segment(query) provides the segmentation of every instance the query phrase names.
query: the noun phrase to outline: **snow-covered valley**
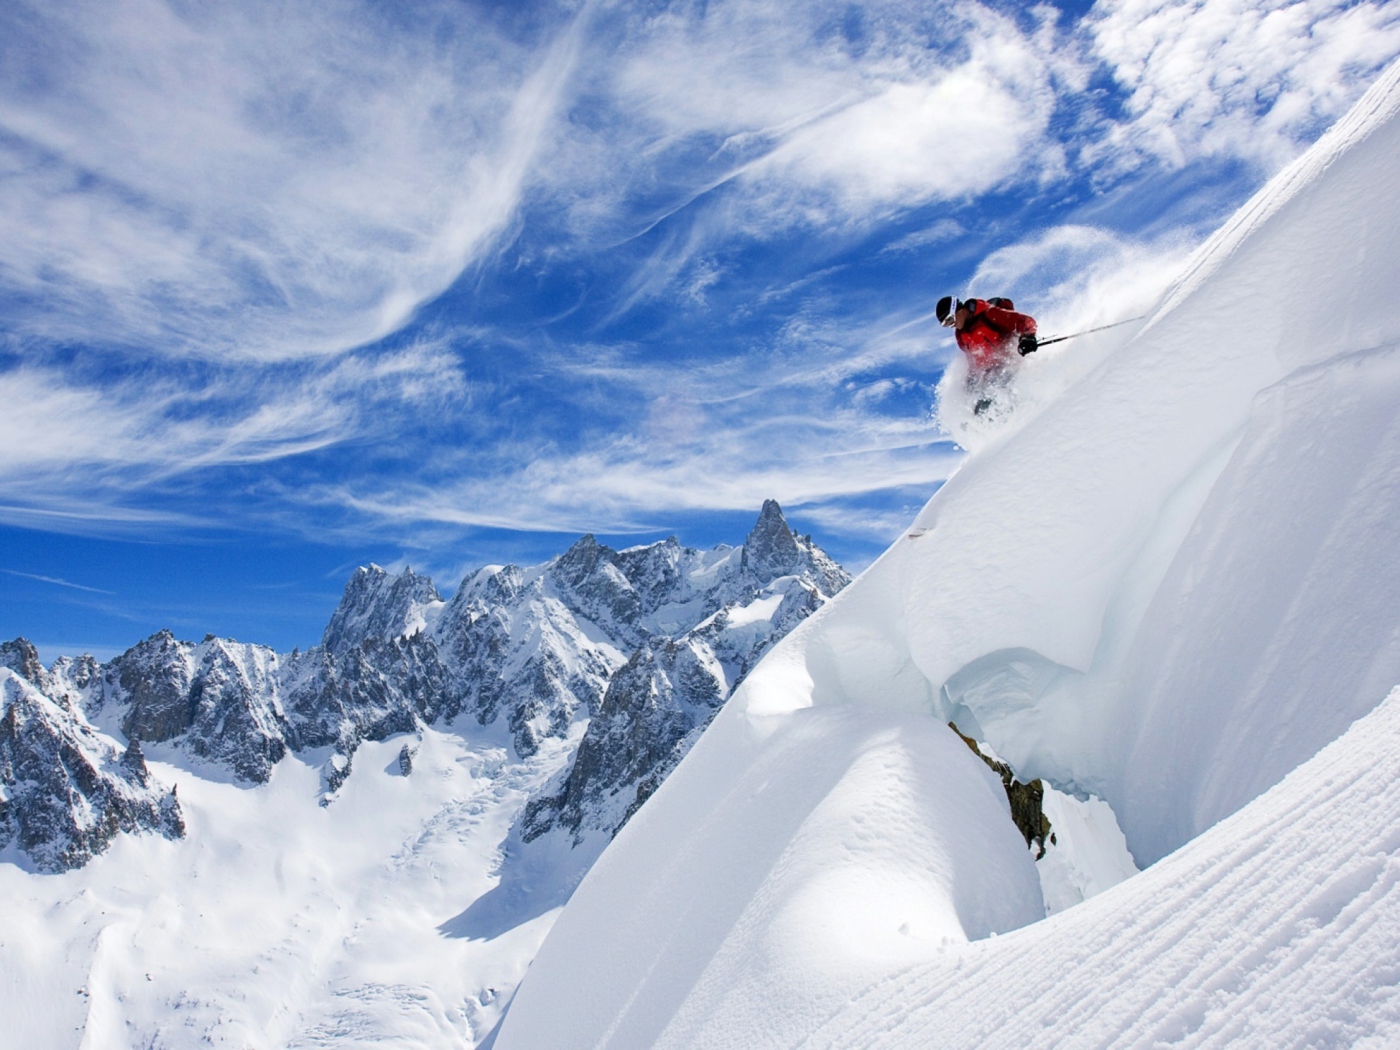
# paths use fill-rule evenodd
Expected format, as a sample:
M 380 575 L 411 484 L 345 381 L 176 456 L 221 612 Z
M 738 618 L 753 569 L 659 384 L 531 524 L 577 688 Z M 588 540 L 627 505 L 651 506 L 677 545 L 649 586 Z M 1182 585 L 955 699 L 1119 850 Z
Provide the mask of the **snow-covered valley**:
M 564 900 L 613 834 L 675 765 L 732 688 L 772 644 L 848 582 L 847 575 L 806 538 L 795 535 L 770 501 L 743 545 L 697 552 L 670 541 L 616 552 L 587 537 L 544 565 L 491 567 L 471 575 L 448 602 L 425 576 L 370 567 L 354 574 L 319 647 L 291 654 L 211 636 L 192 644 L 161 631 L 110 662 L 61 659 L 46 669 L 23 640 L 0 645 L 0 894 L 0 960 L 6 1047 L 358 1046 L 471 1047 L 490 1033 Z
M 2 1044 L 15 1047 L 345 1046 L 386 1041 L 419 1046 L 460 1046 L 485 1036 L 499 1007 L 493 989 L 509 990 L 526 968 L 550 916 L 520 924 L 488 943 L 440 928 L 491 886 L 493 861 L 522 802 L 565 758 L 558 746 L 529 763 L 508 763 L 505 748 L 469 744 L 460 734 L 422 730 L 411 776 L 397 772 L 402 736 L 363 745 L 334 805 L 318 806 L 320 769 L 296 755 L 280 761 L 267 784 L 254 788 L 191 774 L 180 761 L 150 763 L 155 776 L 178 785 L 189 829 L 184 841 L 125 835 L 83 869 L 55 875 L 31 873 L 14 863 L 0 865 L 5 907 L 0 946 L 5 962 L 7 1025 Z

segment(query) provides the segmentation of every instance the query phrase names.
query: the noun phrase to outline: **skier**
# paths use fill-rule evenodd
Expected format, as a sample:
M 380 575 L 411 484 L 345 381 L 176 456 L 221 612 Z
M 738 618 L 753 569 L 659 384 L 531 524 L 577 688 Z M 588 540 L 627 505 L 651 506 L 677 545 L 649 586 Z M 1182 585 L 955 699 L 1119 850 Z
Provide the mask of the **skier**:
M 996 393 L 1007 385 L 1021 358 L 1038 349 L 1036 320 L 1029 315 L 1015 311 L 1011 300 L 1004 298 L 957 300 L 951 296 L 944 296 L 936 304 L 935 314 L 942 326 L 954 328 L 957 345 L 968 357 L 969 369 L 967 390 L 978 395 L 973 412 L 979 416 L 993 406 Z

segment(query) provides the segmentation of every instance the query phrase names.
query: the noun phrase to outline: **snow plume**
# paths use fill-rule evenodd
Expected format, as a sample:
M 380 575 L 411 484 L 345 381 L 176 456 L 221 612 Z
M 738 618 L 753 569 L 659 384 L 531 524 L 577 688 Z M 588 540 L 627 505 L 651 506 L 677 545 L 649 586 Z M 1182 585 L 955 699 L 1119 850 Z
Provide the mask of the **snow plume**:
M 997 437 L 1021 427 L 1131 339 L 1151 311 L 1187 266 L 1192 246 L 1179 230 L 1150 241 L 1123 237 L 1104 229 L 1077 225 L 1054 227 L 1026 240 L 995 251 L 983 260 L 969 282 L 970 293 L 984 298 L 1014 287 L 1022 302 L 1034 302 L 1040 338 L 1074 335 L 1015 363 L 1014 378 L 998 389 L 991 408 L 978 414 L 966 356 L 958 352 L 937 385 L 934 416 L 942 430 L 968 451 L 980 450 Z

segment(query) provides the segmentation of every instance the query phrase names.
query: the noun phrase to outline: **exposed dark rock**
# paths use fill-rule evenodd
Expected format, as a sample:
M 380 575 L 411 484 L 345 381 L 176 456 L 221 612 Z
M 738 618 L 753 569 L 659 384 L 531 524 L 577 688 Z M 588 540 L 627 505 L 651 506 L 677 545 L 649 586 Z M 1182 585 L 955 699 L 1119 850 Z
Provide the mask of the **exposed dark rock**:
M 619 554 L 610 548 L 598 544 L 591 534 L 583 537 L 555 561 L 551 574 L 561 597 L 570 608 L 598 626 L 611 627 L 635 640 L 640 636 L 637 627 L 643 607 L 637 590 L 619 566 Z
M 599 566 L 612 564 L 613 551 L 590 542 L 576 544 L 567 567 L 572 581 L 560 585 L 553 573 L 558 564 L 526 573 L 515 566 L 480 573 L 464 583 L 437 623 L 435 635 L 448 676 L 450 700 L 444 714 L 448 719 L 467 711 L 483 725 L 492 723 L 504 712 L 518 755 L 532 755 L 547 736 L 564 736 L 579 711 L 595 711 L 617 663 L 615 643 L 595 640 L 600 628 L 613 635 L 616 629 L 591 621 L 588 628 L 578 622 L 575 606 L 586 607 L 598 617 L 613 605 L 607 593 L 596 595 L 587 584 L 597 575 L 605 581 L 604 593 L 617 590 Z
M 398 767 L 400 775 L 406 777 L 411 774 L 413 766 L 413 761 L 416 755 L 416 749 L 412 748 L 406 743 L 401 749 L 398 758 Z
M 71 710 L 85 707 L 102 696 L 102 667 L 92 655 L 83 655 L 75 658 L 60 656 L 49 669 L 47 686 L 43 691 L 52 699 Z
M 0 667 L 8 667 L 40 690 L 44 690 L 47 684 L 47 673 L 43 667 L 36 648 L 26 639 L 21 637 L 8 642 L 0 643 Z
M 335 750 L 322 768 L 322 795 L 320 804 L 326 807 L 333 799 L 335 794 L 351 774 L 353 765 L 353 753 Z
M 1042 781 L 1037 779 L 1025 784 L 1019 781 L 1008 764 L 994 759 L 983 753 L 976 740 L 961 733 L 955 724 L 950 721 L 949 726 L 987 766 L 1001 778 L 1007 795 L 1013 821 L 1024 837 L 1028 848 L 1036 848 L 1036 861 L 1044 856 L 1047 842 L 1053 841 L 1051 825 L 1042 808 L 1044 794 Z
M 414 732 L 420 721 L 435 722 L 446 704 L 444 671 L 433 640 L 422 633 L 384 643 L 369 638 L 338 656 L 320 647 L 287 658 L 280 680 L 286 693 L 286 713 L 292 728 L 290 742 L 296 750 L 333 745 L 349 754 L 361 740 L 380 740 L 397 733 Z
M 175 839 L 184 835 L 184 823 L 175 793 L 154 785 L 137 744 L 122 753 L 100 738 L 83 717 L 48 698 L 30 683 L 7 669 L 0 671 L 0 839 L 0 847 L 16 841 L 41 871 L 56 872 L 81 866 L 104 849 L 118 833 L 151 830 Z
M 193 754 L 228 765 L 239 778 L 256 783 L 266 782 L 273 766 L 287 754 L 287 725 L 279 703 L 276 686 L 277 658 L 272 651 L 263 647 L 216 641 L 204 644 L 189 694 L 194 717 L 187 739 Z
M 639 600 L 639 615 L 646 616 L 685 593 L 686 583 L 681 567 L 686 554 L 676 537 L 672 536 L 661 542 L 617 552 L 615 564 L 630 583 Z
M 187 731 L 194 722 L 194 708 L 190 694 L 194 673 L 191 644 L 177 641 L 169 630 L 160 630 L 107 664 L 106 677 L 114 692 L 126 705 L 126 713 L 121 723 L 124 735 L 154 742 L 169 740 Z
M 578 833 L 591 803 L 602 789 L 612 794 L 637 783 L 668 761 L 676 745 L 698 723 L 707 722 L 723 701 L 726 690 L 714 674 L 720 670 L 712 654 L 697 653 L 698 639 L 683 644 L 662 639 L 657 648 L 641 647 L 612 679 L 599 710 L 584 737 L 559 796 L 532 801 L 525 814 L 523 836 L 528 843 L 556 822 Z M 605 829 L 614 832 L 630 813 L 624 808 L 616 826 Z
M 267 781 L 273 766 L 287 753 L 287 725 L 277 691 L 277 656 L 269 648 L 212 638 L 197 645 L 176 640 L 168 631 L 160 631 L 115 659 L 106 667 L 103 705 L 113 701 L 127 705 L 121 731 L 130 739 L 152 742 L 179 740 L 192 754 L 228 766 L 240 779 L 256 783 Z
M 743 548 L 743 565 L 753 575 L 762 579 L 774 579 L 794 572 L 802 559 L 802 552 L 798 545 L 796 536 L 788 526 L 778 503 L 771 499 L 764 502 L 758 520 L 746 539 Z

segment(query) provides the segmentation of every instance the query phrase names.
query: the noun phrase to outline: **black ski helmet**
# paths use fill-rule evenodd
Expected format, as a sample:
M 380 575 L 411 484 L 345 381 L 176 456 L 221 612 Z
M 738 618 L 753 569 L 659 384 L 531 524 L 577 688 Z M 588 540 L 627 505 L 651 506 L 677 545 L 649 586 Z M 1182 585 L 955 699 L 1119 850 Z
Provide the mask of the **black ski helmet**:
M 956 306 L 956 300 L 951 296 L 944 296 L 938 300 L 935 310 L 936 316 L 940 324 L 946 324 L 947 319 L 950 314 L 955 312 Z

